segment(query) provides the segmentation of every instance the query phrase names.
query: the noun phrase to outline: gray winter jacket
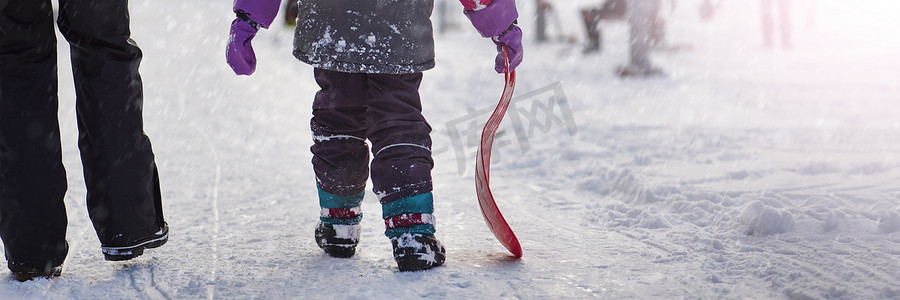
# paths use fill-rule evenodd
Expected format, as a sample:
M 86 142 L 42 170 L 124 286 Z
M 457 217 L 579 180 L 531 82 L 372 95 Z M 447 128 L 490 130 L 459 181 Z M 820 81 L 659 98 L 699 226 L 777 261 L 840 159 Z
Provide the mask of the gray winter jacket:
M 406 74 L 424 71 L 434 67 L 434 46 L 432 25 L 430 19 L 433 7 L 433 0 L 300 0 L 298 23 L 295 31 L 293 55 L 299 59 L 315 67 L 335 71 L 353 73 Z

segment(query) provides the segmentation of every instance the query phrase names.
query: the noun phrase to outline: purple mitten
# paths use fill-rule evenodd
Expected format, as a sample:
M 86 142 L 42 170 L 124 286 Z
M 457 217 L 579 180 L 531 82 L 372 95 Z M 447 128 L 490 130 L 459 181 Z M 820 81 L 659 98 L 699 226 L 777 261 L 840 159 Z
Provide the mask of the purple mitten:
M 486 7 L 480 10 L 474 11 L 465 11 L 466 16 L 468 17 L 473 25 L 483 37 L 490 37 L 498 46 L 498 55 L 496 59 L 495 70 L 499 73 L 503 73 L 505 68 L 503 62 L 502 45 L 506 45 L 510 64 L 510 71 L 512 71 L 521 63 L 523 55 L 521 39 L 522 39 L 522 32 L 520 28 L 514 24 L 518 16 L 515 0 L 494 0 Z
M 280 0 L 235 0 L 233 10 L 238 16 L 231 24 L 230 33 L 230 37 L 226 49 L 226 58 L 227 62 L 237 75 L 251 75 L 255 70 L 257 61 L 251 43 L 260 27 L 268 28 L 274 20 L 280 5 Z
M 257 61 L 251 43 L 252 38 L 255 36 L 258 30 L 251 24 L 239 18 L 237 18 L 231 23 L 230 36 L 226 49 L 226 58 L 227 62 L 237 75 L 251 75 L 255 70 Z
M 512 72 L 522 61 L 523 57 L 522 50 L 523 50 L 522 43 L 522 31 L 518 26 L 512 25 L 505 33 L 498 37 L 491 38 L 497 46 L 498 55 L 495 60 L 495 71 L 499 73 L 504 73 L 505 69 L 502 47 L 503 45 L 507 45 L 507 55 L 509 62 L 509 71 Z
M 278 12 L 281 1 L 279 0 L 235 0 L 233 7 L 234 12 L 239 14 L 241 13 L 245 14 L 251 20 L 256 23 L 261 27 L 268 29 Z

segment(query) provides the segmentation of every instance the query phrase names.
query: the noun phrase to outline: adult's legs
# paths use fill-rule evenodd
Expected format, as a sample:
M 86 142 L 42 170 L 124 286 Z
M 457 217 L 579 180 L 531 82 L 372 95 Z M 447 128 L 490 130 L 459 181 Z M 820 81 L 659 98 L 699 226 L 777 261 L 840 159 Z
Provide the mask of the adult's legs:
M 630 26 L 630 65 L 640 68 L 647 69 L 652 67 L 649 56 L 652 43 L 651 32 L 652 34 L 652 22 L 655 15 L 657 15 L 661 4 L 658 0 L 646 0 L 642 1 L 631 1 L 629 7 L 630 12 L 628 21 Z
M 10 0 L 0 11 L 0 233 L 10 267 L 28 267 L 47 274 L 51 268 L 62 265 L 67 252 L 65 237 L 67 221 L 63 199 L 66 191 L 66 175 L 61 159 L 60 135 L 58 121 L 56 40 L 53 27 L 51 1 L 25 0 Z
M 595 8 L 586 8 L 581 10 L 582 18 L 584 23 L 587 36 L 587 42 L 584 49 L 585 53 L 594 52 L 599 52 L 602 48 L 602 32 L 599 27 L 599 25 L 601 14 L 599 9 Z
M 767 48 L 772 46 L 774 40 L 773 36 L 774 32 L 773 4 L 773 0 L 760 0 L 760 5 L 761 27 L 764 45 Z
M 541 43 L 548 41 L 547 30 L 547 19 L 551 9 L 551 5 L 544 0 L 535 0 L 536 7 L 535 32 L 535 37 L 536 42 Z
M 87 202 L 89 214 L 102 245 L 106 247 L 133 245 L 157 234 L 165 227 L 163 215 L 157 167 L 149 138 L 144 134 L 142 113 L 143 103 L 142 83 L 138 68 L 143 54 L 131 37 L 127 0 L 96 1 L 92 0 L 60 0 L 59 28 L 71 45 L 71 53 L 77 99 L 76 108 L 79 132 L 79 143 L 88 193 Z
M 782 46 L 789 49 L 792 45 L 792 40 L 791 1 L 789 0 L 778 0 L 779 12 L 779 24 L 782 42 Z

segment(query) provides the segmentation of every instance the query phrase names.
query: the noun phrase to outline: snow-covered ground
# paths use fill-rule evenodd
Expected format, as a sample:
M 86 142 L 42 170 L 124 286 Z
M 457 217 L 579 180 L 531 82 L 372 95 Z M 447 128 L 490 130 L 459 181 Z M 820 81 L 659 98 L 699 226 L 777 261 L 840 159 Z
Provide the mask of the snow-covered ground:
M 655 52 L 654 59 L 669 75 L 664 78 L 622 80 L 611 71 L 627 59 L 627 26 L 605 23 L 606 47 L 601 55 L 583 56 L 577 43 L 535 44 L 531 39 L 533 2 L 520 0 L 521 22 L 526 31 L 526 61 L 519 70 L 516 102 L 498 136 L 491 182 L 497 202 L 524 247 L 524 258 L 514 260 L 493 237 L 481 218 L 474 194 L 472 132 L 501 94 L 503 77 L 492 72 L 493 44 L 477 36 L 461 15 L 454 18 L 460 28 L 436 38 L 438 67 L 427 72 L 421 89 L 427 116 L 435 129 L 435 187 L 438 236 L 449 249 L 446 265 L 426 272 L 402 273 L 395 268 L 374 195 L 366 195 L 363 237 L 357 256 L 346 260 L 327 257 L 316 247 L 311 234 L 319 212 L 310 162 L 309 106 L 316 89 L 311 68 L 291 58 L 291 30 L 280 25 L 261 33 L 254 42 L 261 63 L 254 77 L 235 77 L 224 61 L 231 0 L 131 0 L 133 37 L 144 49 L 145 117 L 160 168 L 166 216 L 172 231 L 168 244 L 128 263 L 104 262 L 83 204 L 85 193 L 77 151 L 73 90 L 65 42 L 60 45 L 61 118 L 70 189 L 67 195 L 70 253 L 60 278 L 19 283 L 0 270 L 0 298 L 68 299 L 127 298 L 359 298 L 660 298 L 900 299 L 900 43 L 896 1 L 795 1 L 795 44 L 792 50 L 764 50 L 759 31 L 758 1 L 725 1 L 723 9 L 711 22 L 701 22 L 696 9 L 700 0 L 682 0 L 669 17 L 669 42 L 683 46 L 681 51 Z M 563 39 L 581 39 L 577 8 L 596 0 L 555 1 Z M 807 22 L 806 3 L 816 3 L 814 20 Z

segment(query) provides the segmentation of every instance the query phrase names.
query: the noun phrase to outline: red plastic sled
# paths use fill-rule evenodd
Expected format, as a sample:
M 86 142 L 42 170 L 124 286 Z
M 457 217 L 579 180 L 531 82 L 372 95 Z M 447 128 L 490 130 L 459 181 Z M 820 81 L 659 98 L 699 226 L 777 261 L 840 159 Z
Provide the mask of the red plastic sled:
M 500 101 L 485 125 L 482 132 L 481 140 L 476 159 L 476 193 L 483 216 L 488 226 L 496 238 L 516 257 L 522 257 L 522 250 L 517 238 L 503 216 L 493 198 L 489 185 L 489 179 L 491 150 L 495 134 L 510 103 L 515 85 L 515 71 L 510 72 L 508 59 L 505 46 L 503 50 L 506 68 L 505 75 L 505 87 Z

